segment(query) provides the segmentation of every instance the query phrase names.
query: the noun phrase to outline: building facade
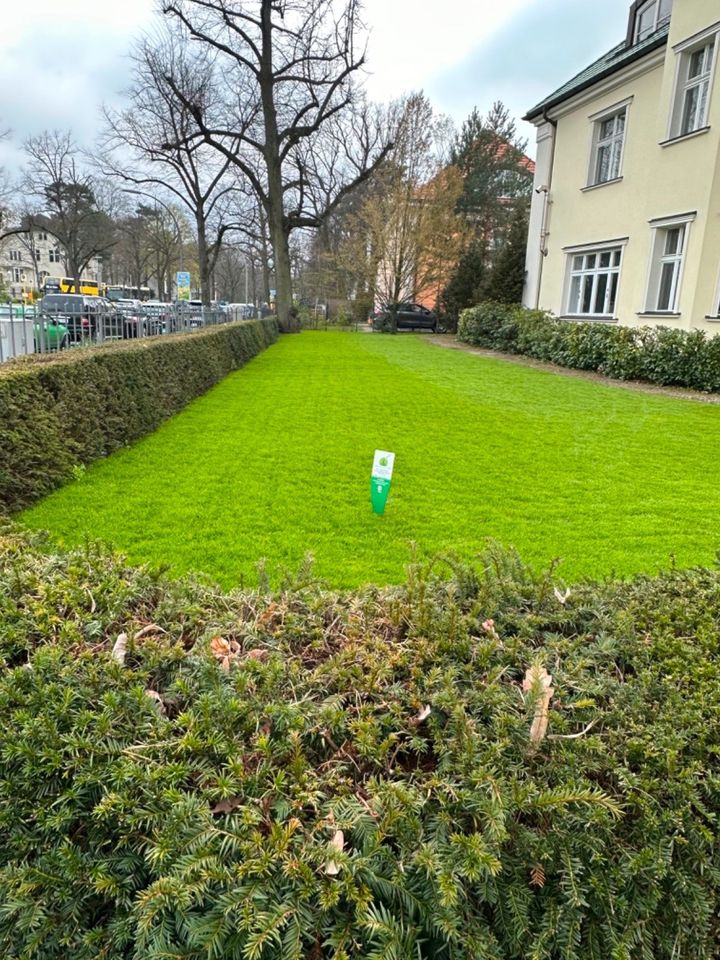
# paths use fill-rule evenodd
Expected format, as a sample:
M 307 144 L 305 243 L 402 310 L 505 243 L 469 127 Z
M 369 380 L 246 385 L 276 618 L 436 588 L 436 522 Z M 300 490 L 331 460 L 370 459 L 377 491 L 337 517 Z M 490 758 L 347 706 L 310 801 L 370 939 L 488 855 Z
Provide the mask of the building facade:
M 526 265 L 524 303 L 571 319 L 629 325 L 662 325 L 720 333 L 720 26 L 719 0 L 637 0 L 631 6 L 625 40 L 530 111 L 526 118 L 537 127 L 537 156 Z
M 32 299 L 34 290 L 42 293 L 45 282 L 50 279 L 65 277 L 67 273 L 63 249 L 52 235 L 39 229 L 28 232 L 8 235 L 0 243 L 0 272 L 3 277 L 6 295 L 16 301 Z M 82 278 L 102 282 L 102 262 L 100 258 L 94 258 L 84 272 Z

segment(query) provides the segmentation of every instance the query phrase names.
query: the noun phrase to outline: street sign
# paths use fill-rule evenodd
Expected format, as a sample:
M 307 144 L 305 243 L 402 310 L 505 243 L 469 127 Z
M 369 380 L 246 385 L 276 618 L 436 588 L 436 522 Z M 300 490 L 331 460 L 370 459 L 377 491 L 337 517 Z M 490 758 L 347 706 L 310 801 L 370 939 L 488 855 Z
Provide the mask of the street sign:
M 176 274 L 177 299 L 183 301 L 189 301 L 191 298 L 191 276 L 189 272 L 183 271 L 178 271 Z
M 383 515 L 387 501 L 394 467 L 395 454 L 387 451 L 377 450 L 375 452 L 371 476 L 371 500 L 374 513 L 378 515 Z

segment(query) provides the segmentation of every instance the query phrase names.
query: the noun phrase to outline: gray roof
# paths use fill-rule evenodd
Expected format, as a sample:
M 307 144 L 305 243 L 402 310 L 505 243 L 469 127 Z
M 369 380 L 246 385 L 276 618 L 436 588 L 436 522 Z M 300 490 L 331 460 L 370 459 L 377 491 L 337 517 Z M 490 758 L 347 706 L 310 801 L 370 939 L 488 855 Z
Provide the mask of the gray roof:
M 534 120 L 546 111 L 620 70 L 624 67 L 666 44 L 670 27 L 670 23 L 665 23 L 659 29 L 643 40 L 630 46 L 624 41 L 617 45 L 530 110 L 524 120 Z

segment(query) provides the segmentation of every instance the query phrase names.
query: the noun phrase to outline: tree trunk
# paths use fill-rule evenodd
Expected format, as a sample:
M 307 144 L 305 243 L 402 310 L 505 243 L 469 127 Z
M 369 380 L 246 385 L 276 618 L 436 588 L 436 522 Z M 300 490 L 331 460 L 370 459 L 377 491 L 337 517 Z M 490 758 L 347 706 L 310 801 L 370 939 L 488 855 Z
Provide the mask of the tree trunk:
M 273 229 L 273 243 L 275 270 L 276 294 L 276 312 L 280 328 L 283 333 L 299 332 L 299 325 L 293 309 L 291 264 L 289 250 L 289 237 L 283 221 L 278 228 Z
M 204 218 L 199 216 L 196 220 L 198 244 L 198 256 L 200 279 L 200 287 L 201 299 L 203 307 L 210 307 L 211 299 L 211 284 L 209 256 Z
M 271 19 L 273 4 L 270 0 L 262 0 L 261 11 L 262 46 L 259 77 L 265 134 L 264 154 L 267 173 L 267 203 L 266 210 L 274 258 L 276 293 L 276 312 L 280 329 L 284 333 L 295 332 L 299 327 L 292 311 L 292 282 L 289 249 L 289 233 L 284 214 L 284 196 L 282 167 L 276 109 L 274 101 L 274 82 L 272 56 L 272 23 Z

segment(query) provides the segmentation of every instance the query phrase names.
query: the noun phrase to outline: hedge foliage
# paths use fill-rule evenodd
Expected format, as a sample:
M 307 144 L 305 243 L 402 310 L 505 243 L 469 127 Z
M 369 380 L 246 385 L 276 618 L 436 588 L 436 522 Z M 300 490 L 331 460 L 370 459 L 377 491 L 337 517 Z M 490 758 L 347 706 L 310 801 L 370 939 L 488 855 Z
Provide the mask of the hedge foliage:
M 613 378 L 625 380 L 644 380 L 655 384 L 685 387 L 707 392 L 720 392 L 720 336 L 709 337 L 701 330 L 688 331 L 662 327 L 642 327 L 634 328 L 598 323 L 576 322 L 560 320 L 543 311 L 529 310 L 515 305 L 487 302 L 462 312 L 458 329 L 458 338 L 467 343 L 512 353 L 525 355 L 571 368 L 596 371 Z
M 67 351 L 53 355 L 35 355 L 0 365 L 0 512 L 12 512 L 31 504 L 70 478 L 74 467 L 90 462 L 139 439 L 272 343 L 278 335 L 274 317 L 218 326 L 194 332 Z
M 563 590 L 550 572 L 538 576 L 492 547 L 473 569 L 452 564 L 444 580 L 430 566 L 412 565 L 405 587 L 335 595 L 305 580 L 272 596 L 255 593 L 225 595 L 202 582 L 168 582 L 94 546 L 59 556 L 10 527 L 0 532 L 0 953 L 5 960 L 362 960 L 709 960 L 720 949 L 720 650 L 720 574 L 703 570 Z M 548 730 L 531 739 L 543 706 L 549 696 Z

